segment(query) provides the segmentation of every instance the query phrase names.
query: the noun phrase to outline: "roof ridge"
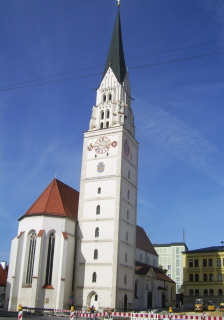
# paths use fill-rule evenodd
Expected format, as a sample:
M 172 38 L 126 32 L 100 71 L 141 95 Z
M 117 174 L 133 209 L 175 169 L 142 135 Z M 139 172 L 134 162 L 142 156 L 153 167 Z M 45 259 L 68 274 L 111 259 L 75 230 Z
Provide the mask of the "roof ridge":
M 58 181 L 55 177 L 56 184 L 60 197 L 60 201 L 62 205 L 64 212 L 65 216 L 66 214 L 66 213 L 63 201 L 62 202 L 62 197 L 61 192 L 59 188 L 58 182 L 62 183 L 64 182 L 61 182 L 59 179 Z

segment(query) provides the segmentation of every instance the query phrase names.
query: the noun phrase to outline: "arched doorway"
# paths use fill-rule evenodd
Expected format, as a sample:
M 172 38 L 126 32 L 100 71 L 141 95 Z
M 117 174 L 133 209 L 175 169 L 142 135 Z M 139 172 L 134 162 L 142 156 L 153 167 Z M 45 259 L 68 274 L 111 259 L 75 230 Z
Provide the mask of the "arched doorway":
M 127 310 L 127 296 L 125 293 L 124 300 L 124 312 L 128 311 Z
M 95 291 L 91 291 L 88 295 L 87 297 L 87 301 L 86 303 L 87 309 L 92 307 L 93 305 L 97 311 L 98 309 L 98 296 L 96 292 Z
M 150 290 L 147 295 L 147 309 L 152 309 L 152 293 Z

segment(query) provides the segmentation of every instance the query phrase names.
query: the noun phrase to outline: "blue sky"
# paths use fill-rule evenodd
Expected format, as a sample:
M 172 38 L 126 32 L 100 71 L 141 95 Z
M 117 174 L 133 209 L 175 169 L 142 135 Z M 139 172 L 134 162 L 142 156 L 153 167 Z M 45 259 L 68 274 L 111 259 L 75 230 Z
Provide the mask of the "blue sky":
M 224 53 L 212 55 L 224 51 L 224 0 L 121 0 L 121 18 L 125 56 L 131 82 L 137 139 L 139 144 L 138 224 L 144 227 L 153 243 L 183 242 L 183 228 L 186 243 L 190 249 L 219 245 L 224 239 L 223 225 L 224 199 L 224 80 Z M 0 178 L 0 260 L 9 261 L 10 241 L 17 235 L 18 223 L 17 219 L 23 215 L 58 172 L 57 178 L 79 191 L 79 185 L 83 134 L 88 128 L 92 107 L 95 103 L 95 91 L 100 81 L 109 46 L 117 11 L 116 0 L 0 0 L 0 61 L 1 67 L 0 90 L 0 129 L 1 133 Z M 26 82 L 40 78 L 47 78 L 39 81 Z M 44 82 L 53 82 L 43 85 L 36 85 Z M 183 60 L 195 56 L 203 57 Z M 165 63 L 174 60 L 180 61 Z

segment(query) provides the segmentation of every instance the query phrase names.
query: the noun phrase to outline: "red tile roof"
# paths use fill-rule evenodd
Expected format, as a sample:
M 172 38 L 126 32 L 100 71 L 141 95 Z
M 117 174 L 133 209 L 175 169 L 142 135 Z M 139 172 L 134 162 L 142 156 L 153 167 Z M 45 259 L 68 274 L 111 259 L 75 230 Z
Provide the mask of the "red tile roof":
M 4 287 L 6 286 L 7 278 L 8 270 L 8 266 L 6 266 L 6 270 L 3 268 L 1 264 L 0 265 L 0 286 L 4 286 Z
M 143 250 L 155 255 L 158 256 L 158 255 L 147 235 L 145 231 L 142 227 L 136 225 L 136 247 Z
M 79 192 L 75 190 L 67 185 L 56 179 L 53 179 L 52 181 L 44 191 L 34 203 L 28 210 L 19 220 L 20 220 L 27 216 L 40 215 L 46 215 L 61 216 L 68 217 L 73 219 L 77 219 L 78 210 Z
M 135 264 L 135 274 L 142 275 L 146 275 L 149 271 L 152 268 L 154 272 L 157 279 L 160 280 L 166 281 L 170 282 L 175 283 L 172 279 L 165 274 L 160 268 L 149 265 L 136 261 Z

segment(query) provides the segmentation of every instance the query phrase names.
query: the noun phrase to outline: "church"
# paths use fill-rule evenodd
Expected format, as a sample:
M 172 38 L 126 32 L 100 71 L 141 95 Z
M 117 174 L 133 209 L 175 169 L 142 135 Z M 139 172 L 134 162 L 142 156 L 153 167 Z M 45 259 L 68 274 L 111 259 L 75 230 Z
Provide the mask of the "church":
M 17 310 L 19 304 L 34 308 L 68 309 L 73 304 L 76 310 L 88 310 L 92 305 L 97 310 L 102 311 L 106 308 L 111 308 L 117 311 L 148 310 L 159 308 L 167 308 L 175 302 L 175 283 L 158 266 L 158 255 L 143 228 L 136 225 L 137 211 L 138 167 L 138 143 L 135 138 L 134 114 L 131 105 L 132 100 L 129 80 L 124 57 L 119 6 L 106 63 L 96 95 L 96 103 L 90 111 L 90 120 L 89 127 L 84 135 L 80 184 L 79 192 L 55 178 L 47 187 L 25 214 L 19 218 L 18 233 L 12 241 L 7 284 L 5 308 L 12 311 Z

